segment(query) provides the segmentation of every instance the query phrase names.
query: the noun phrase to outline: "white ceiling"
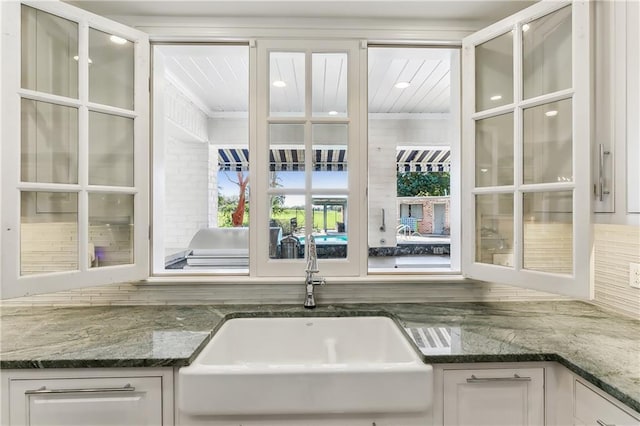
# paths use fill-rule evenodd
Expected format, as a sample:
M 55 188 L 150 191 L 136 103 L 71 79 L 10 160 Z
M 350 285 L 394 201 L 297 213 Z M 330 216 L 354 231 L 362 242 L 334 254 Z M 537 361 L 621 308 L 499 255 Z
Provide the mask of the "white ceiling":
M 195 98 L 207 114 L 247 112 L 248 90 L 248 46 L 218 46 L 196 45 L 164 45 L 155 48 L 164 55 L 166 70 L 173 84 L 177 84 L 180 89 L 188 94 L 191 99 Z
M 449 49 L 407 48 L 371 48 L 368 52 L 369 105 L 368 109 L 370 113 L 449 113 L 450 101 L 450 71 L 451 55 L 457 55 L 457 51 Z M 394 86 L 399 82 L 410 82 L 410 86 L 404 89 L 400 89 Z
M 369 113 L 445 113 L 449 111 L 450 75 L 450 57 L 456 50 L 437 48 L 369 48 Z M 221 115 L 247 111 L 248 87 L 248 46 L 165 45 L 156 47 L 164 55 L 166 68 L 172 82 L 197 99 L 209 115 Z M 347 67 L 345 54 L 318 54 L 313 61 L 313 110 L 315 115 L 329 115 L 329 111 L 346 112 Z M 271 81 L 280 80 L 286 82 L 287 86 L 281 88 L 270 86 L 272 115 L 300 112 L 304 111 L 304 54 L 278 53 L 271 60 Z M 404 89 L 396 88 L 395 84 L 401 81 L 411 82 L 410 86 Z
M 129 1 L 107 0 L 68 0 L 67 2 L 101 15 L 112 16 L 168 16 L 253 17 L 271 18 L 294 17 L 381 19 L 402 19 L 449 20 L 494 22 L 536 2 L 533 0 L 415 0 L 411 1 L 401 0 L 346 0 L 291 0 L 287 1 L 251 0 L 203 0 L 197 1 L 139 0 Z
M 249 1 L 245 0 L 223 1 L 174 1 L 140 0 L 131 1 L 105 0 L 71 0 L 67 2 L 99 14 L 114 18 L 132 16 L 265 18 L 321 18 L 390 19 L 418 21 L 494 22 L 536 2 L 531 0 L 423 0 L 405 1 L 331 0 Z M 450 51 L 442 49 L 379 49 L 369 49 L 369 113 L 443 113 L 449 111 L 450 74 Z M 211 115 L 247 111 L 248 52 L 245 46 L 159 46 L 167 57 L 167 69 L 183 90 L 191 93 Z M 313 71 L 314 100 L 313 111 L 324 115 L 333 110 L 341 112 L 346 110 L 346 75 L 345 62 L 342 58 L 326 56 L 314 62 Z M 285 113 L 302 109 L 304 65 L 283 57 L 272 62 L 273 70 L 272 75 L 287 82 L 287 87 L 276 90 L 272 87 L 271 111 Z M 410 81 L 412 85 L 404 90 L 393 87 L 399 81 Z

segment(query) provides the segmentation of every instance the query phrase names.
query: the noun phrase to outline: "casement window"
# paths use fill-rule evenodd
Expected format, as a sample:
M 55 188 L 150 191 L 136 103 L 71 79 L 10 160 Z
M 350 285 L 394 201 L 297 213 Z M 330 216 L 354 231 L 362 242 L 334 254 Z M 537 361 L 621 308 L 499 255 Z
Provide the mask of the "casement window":
M 65 4 L 7 3 L 2 5 L 2 297 L 6 297 L 163 276 L 179 281 L 184 275 L 255 282 L 303 277 L 308 234 L 316 235 L 321 273 L 335 282 L 372 279 L 428 281 L 429 274 L 453 274 L 589 298 L 590 225 L 589 165 L 590 121 L 589 3 L 579 1 L 571 3 L 542 2 L 464 39 L 462 49 L 370 44 L 365 40 L 330 39 L 259 38 L 234 42 L 150 44 L 145 34 Z M 429 241 L 433 262 L 418 255 L 406 262 L 407 249 Z M 439 176 L 417 189 L 401 194 L 398 182 L 418 182 L 426 173 Z M 180 82 L 190 67 L 201 74 L 195 90 Z M 414 84 L 423 72 L 434 79 L 432 86 Z M 212 92 L 215 99 L 198 100 L 200 92 Z M 234 103 L 233 110 L 221 108 L 222 101 Z M 429 108 L 419 106 L 423 99 L 431 100 Z M 394 76 L 387 88 L 384 75 Z M 226 78 L 240 83 L 225 85 Z

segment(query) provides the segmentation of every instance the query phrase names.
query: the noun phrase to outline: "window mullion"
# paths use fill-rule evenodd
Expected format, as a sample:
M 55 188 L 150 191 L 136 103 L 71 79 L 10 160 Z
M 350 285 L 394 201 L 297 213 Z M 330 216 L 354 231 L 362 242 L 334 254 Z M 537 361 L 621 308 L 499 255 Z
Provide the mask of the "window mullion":
M 514 75 L 514 145 L 514 176 L 513 180 L 515 189 L 513 196 L 514 208 L 514 216 L 513 220 L 514 234 L 513 266 L 515 271 L 521 270 L 523 263 L 523 249 L 524 245 L 523 224 L 523 196 L 521 188 L 523 180 L 523 109 L 521 105 L 523 96 L 522 59 L 523 59 L 522 44 L 522 31 L 520 31 L 520 23 L 514 28 L 513 51 Z
M 313 72 L 312 67 L 312 55 L 311 50 L 305 52 L 305 126 L 304 134 L 305 154 L 305 235 L 313 234 L 313 205 L 311 189 L 312 184 L 313 164 L 312 127 L 311 119 L 313 114 L 312 109 L 312 97 L 313 83 L 312 76 Z M 306 252 L 309 244 L 305 244 L 305 254 Z
M 78 265 L 80 271 L 85 271 L 89 269 L 88 258 L 86 252 L 89 242 L 89 235 L 88 224 L 89 220 L 88 205 L 88 191 L 87 193 L 89 170 L 89 143 L 88 139 L 89 131 L 89 111 L 88 107 L 89 91 L 89 74 L 88 70 L 89 50 L 89 26 L 87 21 L 79 22 L 78 29 L 79 33 L 78 44 L 78 68 L 78 92 L 80 104 L 78 115 L 78 182 L 80 189 L 78 196 Z

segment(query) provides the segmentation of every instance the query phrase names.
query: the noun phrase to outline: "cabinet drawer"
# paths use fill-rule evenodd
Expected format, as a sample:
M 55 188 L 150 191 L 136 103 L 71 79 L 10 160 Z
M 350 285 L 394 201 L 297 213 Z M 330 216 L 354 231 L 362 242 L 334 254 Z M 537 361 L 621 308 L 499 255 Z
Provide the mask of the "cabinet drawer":
M 10 425 L 43 425 L 52 426 L 57 425 L 74 426 L 98 424 L 103 425 L 162 425 L 162 377 L 90 377 L 88 378 L 14 379 L 9 382 L 10 404 Z
M 493 425 L 510 425 L 535 426 L 544 424 L 544 368 L 520 368 L 518 369 L 489 369 L 445 370 L 443 374 L 444 396 L 443 422 L 445 426 Z
M 574 417 L 576 425 L 599 426 L 640 426 L 640 421 L 580 382 L 576 380 L 575 385 Z

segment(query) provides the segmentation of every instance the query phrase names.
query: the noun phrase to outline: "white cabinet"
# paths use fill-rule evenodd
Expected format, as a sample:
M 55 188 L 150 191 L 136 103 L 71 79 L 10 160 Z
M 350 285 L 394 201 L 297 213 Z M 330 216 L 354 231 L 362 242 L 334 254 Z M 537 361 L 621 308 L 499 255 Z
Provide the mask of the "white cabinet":
M 612 2 L 596 2 L 596 32 L 595 107 L 596 117 L 594 147 L 594 209 L 596 213 L 610 213 L 596 216 L 595 222 L 640 225 L 640 168 L 636 167 L 640 160 L 640 62 L 638 52 L 640 48 L 640 2 L 628 0 Z M 601 195 L 601 190 L 609 192 Z
M 518 425 L 544 425 L 544 368 L 487 368 L 483 369 L 443 370 L 443 424 L 448 426 L 479 425 L 507 426 Z
M 626 20 L 626 92 L 626 156 L 627 165 L 626 169 L 627 213 L 640 214 L 640 169 L 638 165 L 640 161 L 640 57 L 639 53 L 640 49 L 640 3 L 636 1 L 625 1 L 626 10 L 620 13 Z
M 608 397 L 584 384 L 580 380 L 575 380 L 574 399 L 574 426 L 640 426 L 640 420 L 631 414 L 631 410 L 626 410 L 613 403 Z
M 104 370 L 98 369 L 57 369 L 55 370 L 10 370 L 2 372 L 3 413 L 2 424 L 9 426 L 19 425 L 48 426 L 81 426 L 100 425 L 108 426 L 137 425 L 173 425 L 173 381 L 172 370 L 136 369 L 132 371 L 125 369 Z

